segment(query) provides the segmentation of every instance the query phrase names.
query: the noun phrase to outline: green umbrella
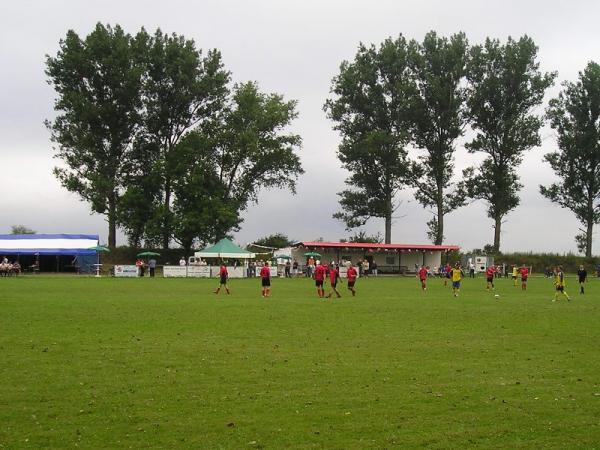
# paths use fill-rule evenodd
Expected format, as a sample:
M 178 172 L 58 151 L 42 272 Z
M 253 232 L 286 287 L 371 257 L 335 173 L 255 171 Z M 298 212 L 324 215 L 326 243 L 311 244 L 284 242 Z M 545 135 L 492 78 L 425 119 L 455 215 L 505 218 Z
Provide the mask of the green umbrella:
M 276 259 L 283 259 L 290 260 L 292 259 L 291 256 L 285 255 L 278 255 L 273 257 Z
M 304 256 L 311 257 L 318 257 L 320 258 L 321 256 L 322 255 L 316 252 L 308 252 L 304 254 Z
M 109 248 L 102 246 L 98 245 L 87 249 L 90 250 L 97 251 L 96 277 L 100 277 L 100 253 L 105 252 L 110 252 Z
M 142 252 L 136 255 L 139 257 L 148 256 L 160 256 L 160 253 L 148 251 L 144 252 Z
M 95 247 L 88 248 L 88 250 L 92 250 L 98 252 L 110 252 L 110 249 L 106 247 L 98 245 L 99 246 L 93 246 Z

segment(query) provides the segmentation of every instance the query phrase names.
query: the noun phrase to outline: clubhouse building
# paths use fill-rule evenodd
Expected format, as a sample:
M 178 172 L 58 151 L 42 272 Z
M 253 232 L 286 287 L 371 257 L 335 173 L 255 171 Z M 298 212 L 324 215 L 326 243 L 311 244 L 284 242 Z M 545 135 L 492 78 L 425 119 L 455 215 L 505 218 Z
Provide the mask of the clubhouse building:
M 376 262 L 379 273 L 397 274 L 402 273 L 414 273 L 417 266 L 425 265 L 434 268 L 446 263 L 449 252 L 458 251 L 461 247 L 454 245 L 431 245 L 397 244 L 330 242 L 316 242 L 304 241 L 293 244 L 291 254 L 292 260 L 296 260 L 303 268 L 311 254 L 319 254 L 315 258 L 327 263 L 334 261 L 343 263 L 349 261 L 355 264 L 366 259 L 371 265 Z

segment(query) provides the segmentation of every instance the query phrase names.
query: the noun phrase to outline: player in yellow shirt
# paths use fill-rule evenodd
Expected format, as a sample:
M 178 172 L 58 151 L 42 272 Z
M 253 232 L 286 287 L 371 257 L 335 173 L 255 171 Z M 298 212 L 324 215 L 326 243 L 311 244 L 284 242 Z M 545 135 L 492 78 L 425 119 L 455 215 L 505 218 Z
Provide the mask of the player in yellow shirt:
M 458 297 L 458 294 L 460 290 L 460 284 L 464 274 L 459 262 L 457 262 L 455 266 L 451 271 L 452 284 L 454 297 Z
M 562 266 L 558 266 L 554 271 L 555 275 L 555 279 L 554 283 L 555 287 L 555 295 L 553 301 L 554 302 L 557 300 L 559 292 L 565 296 L 568 301 L 570 301 L 570 297 L 568 295 L 565 290 L 565 283 L 563 270 Z
M 515 263 L 512 267 L 512 277 L 513 283 L 516 288 L 517 285 L 517 277 L 519 272 L 518 268 L 516 264 Z

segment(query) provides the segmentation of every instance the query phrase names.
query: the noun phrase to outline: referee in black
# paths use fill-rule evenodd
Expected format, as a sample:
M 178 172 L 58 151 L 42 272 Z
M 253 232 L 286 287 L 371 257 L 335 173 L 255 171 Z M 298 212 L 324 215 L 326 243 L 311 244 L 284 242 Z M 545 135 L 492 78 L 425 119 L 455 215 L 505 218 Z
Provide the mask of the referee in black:
M 587 276 L 587 272 L 584 267 L 583 265 L 580 265 L 578 272 L 577 271 L 579 281 L 580 289 L 580 294 L 584 294 L 584 288 Z

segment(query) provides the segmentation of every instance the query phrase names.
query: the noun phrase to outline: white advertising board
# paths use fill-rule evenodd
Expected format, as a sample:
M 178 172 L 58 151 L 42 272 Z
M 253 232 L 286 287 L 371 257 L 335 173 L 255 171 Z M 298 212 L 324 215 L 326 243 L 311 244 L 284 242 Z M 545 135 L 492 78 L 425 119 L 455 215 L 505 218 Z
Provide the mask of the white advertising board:
M 227 267 L 229 276 L 231 278 L 245 278 L 246 275 L 244 267 L 239 266 L 237 267 Z
M 236 267 L 231 266 L 227 266 L 228 276 L 230 278 L 245 278 L 246 274 L 245 267 L 240 266 Z M 220 273 L 220 266 L 211 266 L 210 270 L 211 272 L 211 277 L 219 277 Z
M 138 267 L 134 265 L 115 265 L 114 267 L 114 271 L 115 277 L 137 277 L 138 275 Z
M 187 276 L 190 277 L 210 277 L 210 267 L 208 266 L 197 266 L 193 265 L 187 267 Z
M 185 266 L 163 266 L 163 277 L 186 277 L 187 275 L 187 267 Z

